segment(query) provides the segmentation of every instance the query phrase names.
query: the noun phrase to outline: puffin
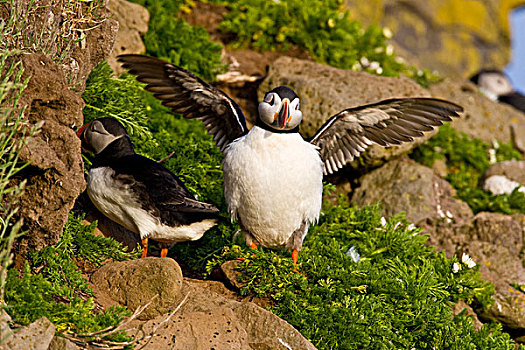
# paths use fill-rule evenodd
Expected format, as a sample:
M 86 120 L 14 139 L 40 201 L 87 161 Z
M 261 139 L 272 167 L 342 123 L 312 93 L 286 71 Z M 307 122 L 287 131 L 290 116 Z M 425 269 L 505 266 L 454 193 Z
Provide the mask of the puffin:
M 480 91 L 490 99 L 508 104 L 525 113 L 525 95 L 515 91 L 509 79 L 502 71 L 494 69 L 484 69 L 479 72 L 470 78 L 471 81 L 479 87 Z
M 196 240 L 217 223 L 219 210 L 211 204 L 197 201 L 177 176 L 160 164 L 135 152 L 130 139 L 123 125 L 114 118 L 99 118 L 83 126 L 76 132 L 81 141 L 83 149 L 95 155 L 87 178 L 87 194 L 97 209 L 108 218 L 140 236 L 142 247 L 141 259 L 147 256 L 148 240 L 150 238 L 160 243 L 161 249 L 160 257 L 166 257 L 169 247 L 175 243 Z
M 397 98 L 357 107 L 347 108 L 330 117 L 311 138 L 304 139 L 299 132 L 302 115 L 299 96 L 288 86 L 279 86 L 267 92 L 258 106 L 258 116 L 254 126 L 248 130 L 242 110 L 228 95 L 182 68 L 156 58 L 140 55 L 119 55 L 118 59 L 129 72 L 137 76 L 137 80 L 146 84 L 145 88 L 173 112 L 182 114 L 186 118 L 200 119 L 223 153 L 224 193 L 232 221 L 237 220 L 248 246 L 255 249 L 259 246 L 291 250 L 295 270 L 299 253 L 310 226 L 318 221 L 322 204 L 323 176 L 332 174 L 357 157 L 370 145 L 374 143 L 387 147 L 411 141 L 454 117 L 458 117 L 463 108 L 448 101 L 432 98 Z

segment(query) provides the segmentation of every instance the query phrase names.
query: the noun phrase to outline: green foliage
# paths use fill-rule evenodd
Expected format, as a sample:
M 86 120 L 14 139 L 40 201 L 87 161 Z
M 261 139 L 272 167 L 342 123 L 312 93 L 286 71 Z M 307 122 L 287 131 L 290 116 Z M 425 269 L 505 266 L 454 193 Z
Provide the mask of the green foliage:
M 236 38 L 232 45 L 236 47 L 249 46 L 263 51 L 272 50 L 287 50 L 293 45 L 306 49 L 313 57 L 318 62 L 344 69 L 361 70 L 376 74 L 388 76 L 396 76 L 401 72 L 413 78 L 420 83 L 425 85 L 437 81 L 438 77 L 426 71 L 420 71 L 406 65 L 395 58 L 392 46 L 387 44 L 387 40 L 391 35 L 390 31 L 373 25 L 366 29 L 357 21 L 350 19 L 349 12 L 344 9 L 340 0 L 288 0 L 274 1 L 252 0 L 235 0 L 226 3 L 230 11 L 220 25 L 221 29 L 235 34 Z
M 445 125 L 439 129 L 438 133 L 426 143 L 420 146 L 412 152 L 411 157 L 423 164 L 431 167 L 437 159 L 446 160 L 449 175 L 445 178 L 457 191 L 457 196 L 468 204 L 475 213 L 482 211 L 491 211 L 509 214 L 517 212 L 525 213 L 525 195 L 516 189 L 509 195 L 493 195 L 482 190 L 479 186 L 479 181 L 484 172 L 490 165 L 490 151 L 495 153 L 495 160 L 499 162 L 504 160 L 521 159 L 521 154 L 510 145 L 496 143 L 492 146 L 478 139 L 472 139 L 465 134 L 455 131 L 452 127 Z
M 150 14 L 150 20 L 148 24 L 148 31 L 144 36 L 144 40 L 147 54 L 153 56 L 160 58 L 187 69 L 199 76 L 207 80 L 213 80 L 217 74 L 225 70 L 226 65 L 221 62 L 221 54 L 222 46 L 221 44 L 210 40 L 209 35 L 204 28 L 191 26 L 182 19 L 177 17 L 181 6 L 186 5 L 184 1 L 176 0 L 172 1 L 148 0 L 134 0 L 132 1 L 146 7 Z
M 85 106 L 83 111 L 85 123 L 89 123 L 95 119 L 105 117 L 111 117 L 116 119 L 122 123 L 135 141 L 144 142 L 152 138 L 151 133 L 146 126 L 147 119 L 146 114 L 146 107 L 142 100 L 143 89 L 141 84 L 136 81 L 134 76 L 128 74 L 124 74 L 118 78 L 114 78 L 112 69 L 106 62 L 102 62 L 93 69 L 89 76 L 86 84 L 86 88 L 82 96 L 85 102 Z
M 448 259 L 443 252 L 438 253 L 424 244 L 427 238 L 409 224 L 402 215 L 396 215 L 383 225 L 379 206 L 371 206 L 360 208 L 350 207 L 341 201 L 339 205 L 324 208 L 319 225 L 312 228 L 301 251 L 299 273 L 293 271 L 293 265 L 289 253 L 266 250 L 252 250 L 236 246 L 228 247 L 222 255 L 217 256 L 208 263 L 208 273 L 216 265 L 233 258 L 244 258 L 239 267 L 244 285 L 241 290 L 244 295 L 251 294 L 269 297 L 273 302 L 272 311 L 289 322 L 320 349 L 473 349 L 509 349 L 514 345 L 508 335 L 501 332 L 501 326 L 487 325 L 478 333 L 473 326 L 471 318 L 464 313 L 454 317 L 450 307 L 460 299 L 483 308 L 490 306 L 494 286 L 481 280 L 478 267 L 469 268 L 454 257 Z M 454 273 L 454 264 L 460 269 Z
M 11 316 L 15 322 L 25 325 L 45 316 L 54 323 L 58 331 L 69 331 L 80 333 L 97 331 L 119 323 L 124 315 L 129 315 L 127 309 L 121 307 L 109 309 L 102 312 L 94 312 L 95 305 L 92 296 L 92 291 L 77 265 L 89 263 L 95 266 L 99 266 L 108 259 L 119 260 L 124 260 L 138 257 L 138 251 L 126 252 L 120 243 L 108 238 L 93 236 L 93 230 L 97 224 L 92 224 L 87 226 L 82 224 L 83 217 L 71 214 L 60 240 L 57 244 L 31 254 L 21 275 L 15 269 L 9 270 L 6 288 L 5 300 L 7 305 L 6 310 Z M 114 340 L 123 338 L 123 334 L 118 334 Z

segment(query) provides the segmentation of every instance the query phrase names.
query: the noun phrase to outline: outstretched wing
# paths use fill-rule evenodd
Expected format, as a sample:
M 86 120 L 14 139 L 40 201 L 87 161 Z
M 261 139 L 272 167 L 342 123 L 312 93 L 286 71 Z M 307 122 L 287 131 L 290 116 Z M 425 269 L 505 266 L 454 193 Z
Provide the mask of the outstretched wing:
M 343 110 L 329 119 L 316 133 L 309 141 L 320 148 L 320 154 L 324 164 L 324 174 L 331 174 L 344 166 L 347 161 L 351 161 L 362 153 L 371 143 L 376 143 L 382 146 L 398 145 L 404 142 L 411 142 L 414 138 L 423 136 L 424 132 L 429 131 L 447 121 L 451 121 L 453 117 L 458 117 L 463 108 L 453 103 L 443 100 L 431 98 L 403 98 L 386 100 L 376 103 Z
M 163 105 L 171 108 L 172 112 L 181 114 L 186 118 L 196 118 L 203 122 L 209 134 L 213 135 L 214 140 L 222 151 L 232 141 L 248 132 L 244 116 L 239 106 L 223 92 L 200 79 L 187 70 L 156 58 L 142 55 L 120 55 L 117 60 L 132 74 L 137 75 L 137 80 L 147 84 L 145 89 L 153 93 L 156 98 L 162 101 Z

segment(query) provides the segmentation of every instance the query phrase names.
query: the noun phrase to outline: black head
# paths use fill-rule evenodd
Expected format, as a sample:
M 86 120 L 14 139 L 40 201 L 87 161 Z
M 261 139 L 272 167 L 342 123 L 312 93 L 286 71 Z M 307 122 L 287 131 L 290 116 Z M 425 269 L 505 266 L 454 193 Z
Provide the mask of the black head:
M 85 125 L 77 131 L 77 136 L 81 139 L 83 148 L 96 154 L 99 154 L 117 141 L 120 141 L 118 147 L 128 149 L 128 143 L 132 150 L 131 142 L 127 133 L 122 124 L 113 118 L 100 118 L 92 121 L 92 122 Z
M 264 100 L 260 103 L 258 108 L 259 114 L 259 120 L 264 124 L 263 126 L 277 132 L 297 132 L 297 129 L 302 119 L 302 113 L 300 110 L 300 103 L 299 98 L 293 90 L 285 86 L 280 86 L 266 93 Z
M 498 96 L 506 95 L 512 92 L 513 88 L 511 83 L 508 77 L 501 70 L 493 69 L 483 69 L 469 79 L 478 86 L 482 92 L 490 98 L 496 100 Z

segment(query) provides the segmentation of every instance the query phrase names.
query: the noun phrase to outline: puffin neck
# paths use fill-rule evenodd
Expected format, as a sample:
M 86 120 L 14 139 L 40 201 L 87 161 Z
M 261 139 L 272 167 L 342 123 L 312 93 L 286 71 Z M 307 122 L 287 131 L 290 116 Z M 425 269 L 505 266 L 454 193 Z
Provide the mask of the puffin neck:
M 285 130 L 275 129 L 265 123 L 258 117 L 257 117 L 255 125 L 263 129 L 270 131 L 274 133 L 298 133 L 299 131 L 299 126 L 289 130 Z
M 117 139 L 108 145 L 105 149 L 95 156 L 95 162 L 100 165 L 109 164 L 113 160 L 121 158 L 125 156 L 131 155 L 135 154 L 132 144 L 128 136 L 126 135 Z

